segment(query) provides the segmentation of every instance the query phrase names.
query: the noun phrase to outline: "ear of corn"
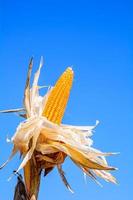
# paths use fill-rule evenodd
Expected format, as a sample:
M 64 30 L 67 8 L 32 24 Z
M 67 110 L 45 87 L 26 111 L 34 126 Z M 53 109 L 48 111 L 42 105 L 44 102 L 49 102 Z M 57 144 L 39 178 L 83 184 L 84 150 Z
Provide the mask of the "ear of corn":
M 50 121 L 57 124 L 60 124 L 62 120 L 66 107 L 68 101 L 73 80 L 73 73 L 72 69 L 68 67 L 66 70 L 60 77 L 53 88 L 49 96 L 46 104 L 42 115 L 44 116 Z M 29 161 L 28 162 L 24 168 L 24 174 L 27 191 L 29 194 L 31 191 L 31 178 L 32 180 L 34 179 L 32 172 L 31 167 L 32 169 L 32 161 L 33 160 Z M 41 138 L 41 134 L 39 139 L 43 141 L 43 138 Z
M 67 68 L 66 70 L 61 76 L 56 83 L 51 92 L 49 96 L 45 107 L 43 112 L 43 116 L 47 117 L 48 120 L 54 123 L 59 124 L 61 123 L 66 107 L 69 98 L 71 87 L 72 87 L 73 77 L 73 72 L 71 68 Z

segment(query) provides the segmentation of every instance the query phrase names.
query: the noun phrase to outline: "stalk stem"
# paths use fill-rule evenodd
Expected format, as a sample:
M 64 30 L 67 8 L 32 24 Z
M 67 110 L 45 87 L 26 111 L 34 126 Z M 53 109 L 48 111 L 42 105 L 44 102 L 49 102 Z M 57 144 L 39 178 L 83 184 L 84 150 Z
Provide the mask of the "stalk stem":
M 34 195 L 35 195 L 36 199 L 37 200 L 38 198 L 39 189 L 40 185 L 41 173 L 41 169 L 36 162 L 34 155 L 33 155 L 31 159 L 28 162 L 24 168 L 24 176 L 26 188 L 29 199 Z

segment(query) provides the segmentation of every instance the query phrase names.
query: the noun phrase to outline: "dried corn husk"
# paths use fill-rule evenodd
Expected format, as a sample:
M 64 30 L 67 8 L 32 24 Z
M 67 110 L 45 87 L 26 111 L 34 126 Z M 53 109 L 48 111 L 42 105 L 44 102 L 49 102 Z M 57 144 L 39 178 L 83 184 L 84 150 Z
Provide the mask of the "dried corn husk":
M 65 160 L 66 156 L 69 156 L 73 162 L 81 168 L 85 174 L 96 180 L 94 174 L 106 180 L 111 182 L 116 183 L 116 179 L 110 174 L 109 170 L 115 170 L 116 168 L 108 166 L 108 164 L 105 158 L 107 156 L 113 155 L 113 153 L 104 153 L 96 149 L 92 148 L 93 142 L 91 138 L 93 131 L 99 122 L 97 120 L 95 126 L 76 126 L 61 124 L 62 120 L 65 110 L 70 93 L 72 85 L 73 79 L 73 71 L 69 66 L 57 82 L 54 87 L 50 87 L 44 97 L 39 94 L 39 86 L 38 81 L 40 73 L 42 66 L 42 60 L 41 60 L 39 68 L 35 74 L 32 86 L 30 89 L 30 79 L 32 67 L 32 59 L 29 67 L 28 76 L 26 84 L 24 99 L 24 107 L 26 114 L 27 119 L 20 123 L 17 128 L 15 133 L 11 139 L 11 141 L 14 145 L 13 152 L 10 158 L 19 150 L 23 155 L 23 159 L 17 171 L 17 173 L 20 169 L 25 168 L 25 178 L 29 189 L 28 181 L 31 177 L 28 177 L 29 163 L 28 163 L 32 158 L 33 154 L 34 155 L 36 162 L 40 164 L 41 168 L 46 170 L 46 174 L 50 171 L 57 165 L 60 174 L 64 182 L 68 189 L 72 191 L 71 188 L 65 178 L 62 170 L 61 165 Z

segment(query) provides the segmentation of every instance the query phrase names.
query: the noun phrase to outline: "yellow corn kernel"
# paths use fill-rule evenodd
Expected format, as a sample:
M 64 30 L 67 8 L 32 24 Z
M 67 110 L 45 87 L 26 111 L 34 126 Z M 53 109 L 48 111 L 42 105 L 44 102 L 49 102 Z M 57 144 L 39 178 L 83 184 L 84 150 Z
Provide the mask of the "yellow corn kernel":
M 43 116 L 44 116 L 50 121 L 57 124 L 60 124 L 62 120 L 66 107 L 69 98 L 71 87 L 72 87 L 73 77 L 73 71 L 69 66 L 66 70 L 60 77 L 53 88 L 49 96 L 45 107 L 43 112 Z

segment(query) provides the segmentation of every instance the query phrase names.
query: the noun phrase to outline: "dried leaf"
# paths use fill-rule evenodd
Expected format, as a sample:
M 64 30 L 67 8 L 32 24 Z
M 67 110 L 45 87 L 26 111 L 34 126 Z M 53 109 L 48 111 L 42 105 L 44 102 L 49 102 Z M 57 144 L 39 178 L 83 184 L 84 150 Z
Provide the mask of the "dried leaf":
M 0 111 L 0 113 L 17 113 L 25 111 L 25 109 L 23 108 L 17 108 L 19 109 L 14 109 L 4 110 Z
M 17 186 L 16 184 L 14 195 L 14 200 L 28 200 L 28 198 L 25 186 L 21 175 L 19 173 L 17 178 L 18 178 Z
M 27 116 L 31 115 L 30 114 L 31 105 L 30 104 L 30 81 L 31 75 L 33 64 L 33 56 L 30 61 L 28 71 L 26 83 L 25 87 L 24 96 L 24 101 L 23 99 L 24 106 L 26 110 Z
M 62 171 L 62 166 L 61 165 L 57 165 L 57 168 L 62 180 L 64 184 L 70 192 L 74 193 L 74 192 L 68 182 L 65 176 L 65 174 L 63 170 Z
M 89 159 L 87 159 L 84 153 L 79 151 L 78 150 L 73 148 L 66 144 L 60 144 L 56 142 L 50 142 L 52 146 L 56 148 L 70 156 L 70 158 L 81 165 L 90 169 L 106 170 L 116 170 L 114 169 L 116 168 L 112 167 L 101 165 Z
M 0 166 L 0 170 L 5 167 L 8 163 L 13 157 L 17 152 L 18 151 L 15 147 L 15 145 L 11 153 L 11 154 L 5 163 L 4 163 Z

